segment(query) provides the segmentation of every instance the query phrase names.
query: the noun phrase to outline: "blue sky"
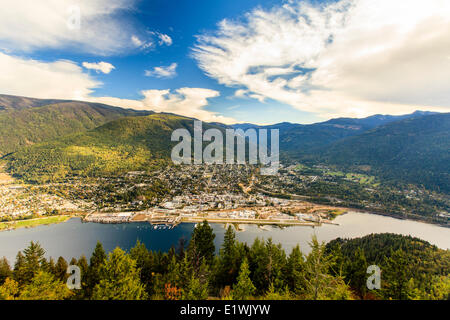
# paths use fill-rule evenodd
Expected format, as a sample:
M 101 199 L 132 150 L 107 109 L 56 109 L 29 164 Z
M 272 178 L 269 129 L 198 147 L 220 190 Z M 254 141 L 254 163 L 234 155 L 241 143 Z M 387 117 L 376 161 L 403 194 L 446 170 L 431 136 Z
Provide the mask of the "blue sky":
M 422 0 L 411 0 L 404 6 L 381 0 L 375 8 L 367 0 L 313 1 L 291 0 L 287 1 L 261 0 L 154 0 L 128 1 L 122 0 L 62 1 L 43 0 L 34 10 L 31 4 L 26 12 L 23 5 L 27 0 L 6 0 L 6 9 L 0 17 L 9 28 L 0 27 L 0 64 L 6 72 L 0 78 L 2 93 L 49 98 L 78 99 L 108 103 L 119 106 L 172 112 L 197 117 L 205 121 L 248 122 L 263 124 L 282 122 L 312 123 L 340 116 L 362 117 L 377 113 L 403 114 L 417 109 L 447 111 L 450 104 L 449 88 L 450 52 L 448 28 L 433 28 L 433 20 L 440 19 L 440 25 L 450 22 L 450 7 L 447 2 L 431 0 L 425 8 Z M 67 30 L 65 23 L 73 14 L 72 5 L 80 7 L 81 27 L 76 31 Z M 434 40 L 416 36 L 427 32 L 427 28 L 435 31 Z M 30 10 L 36 11 L 36 17 L 29 17 Z M 409 61 L 409 69 L 402 66 L 405 60 Z M 20 76 L 28 82 L 15 80 Z

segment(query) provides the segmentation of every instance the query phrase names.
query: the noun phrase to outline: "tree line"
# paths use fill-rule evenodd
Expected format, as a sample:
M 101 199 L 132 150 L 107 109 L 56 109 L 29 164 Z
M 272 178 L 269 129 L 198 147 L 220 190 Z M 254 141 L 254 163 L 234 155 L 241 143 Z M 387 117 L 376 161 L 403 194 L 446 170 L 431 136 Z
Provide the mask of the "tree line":
M 37 243 L 32 242 L 28 248 L 17 254 L 15 264 L 11 267 L 6 258 L 0 259 L 0 299 L 105 300 L 133 300 L 154 299 L 177 300 L 232 299 L 236 300 L 255 299 L 283 300 L 298 299 L 448 299 L 450 290 L 450 262 L 448 250 L 441 250 L 418 239 L 388 234 L 374 235 L 352 240 L 337 239 L 327 244 L 321 243 L 314 236 L 310 242 L 311 252 L 305 255 L 296 245 L 288 256 L 279 244 L 274 244 L 271 239 L 266 240 L 256 239 L 251 246 L 237 241 L 234 230 L 230 227 L 226 231 L 224 241 L 217 255 L 214 243 L 215 233 L 205 220 L 195 228 L 188 243 L 181 238 L 177 247 L 173 247 L 167 252 L 148 250 L 143 243 L 139 242 L 127 252 L 118 248 L 107 254 L 99 241 L 89 260 L 84 255 L 77 259 L 73 258 L 69 263 L 61 256 L 56 262 L 51 258 L 46 260 L 44 249 Z M 378 264 L 382 271 L 382 286 L 380 290 L 368 290 L 366 284 L 368 276 L 367 267 L 372 264 Z M 81 289 L 70 291 L 66 284 L 70 275 L 66 272 L 69 264 L 79 266 L 81 273 Z

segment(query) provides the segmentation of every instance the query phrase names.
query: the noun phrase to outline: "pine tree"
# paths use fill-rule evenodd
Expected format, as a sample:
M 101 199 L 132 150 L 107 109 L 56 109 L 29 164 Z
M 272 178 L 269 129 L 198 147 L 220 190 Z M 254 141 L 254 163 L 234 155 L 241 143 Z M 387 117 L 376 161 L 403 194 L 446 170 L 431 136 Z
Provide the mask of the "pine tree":
M 404 300 L 408 298 L 408 288 L 407 284 L 410 278 L 408 261 L 406 255 L 404 251 L 399 249 L 393 252 L 392 252 L 390 257 L 385 260 L 385 266 L 383 267 L 382 278 L 382 284 L 386 284 L 382 288 L 381 293 L 385 299 L 393 299 Z
M 102 244 L 98 241 L 95 248 L 93 253 L 90 259 L 90 263 L 88 271 L 86 275 L 86 284 L 85 293 L 88 298 L 92 295 L 93 290 L 95 286 L 99 283 L 101 275 L 100 276 L 100 271 L 106 260 L 106 254 Z
M 86 258 L 83 254 L 76 262 L 76 265 L 80 268 L 81 276 L 81 290 L 76 290 L 75 295 L 74 297 L 73 295 L 73 299 L 78 300 L 86 299 L 89 298 L 87 294 L 87 280 L 88 280 L 87 276 L 89 268 L 89 266 Z M 72 260 L 70 265 L 74 265 Z
M 199 279 L 193 275 L 192 275 L 188 286 L 184 291 L 183 298 L 185 300 L 206 300 L 208 297 L 208 282 L 203 282 Z
M 202 259 L 205 259 L 208 264 L 212 263 L 214 257 L 214 253 L 216 249 L 214 243 L 214 239 L 216 236 L 213 231 L 213 230 L 206 220 L 205 220 L 194 229 L 188 249 L 191 260 L 195 267 L 198 268 L 200 265 Z
M 13 276 L 15 281 L 20 285 L 25 283 L 25 277 L 26 279 L 25 270 L 25 258 L 22 253 L 20 250 L 16 256 L 16 259 L 13 271 Z
M 71 265 L 77 265 L 78 263 L 76 258 L 74 257 L 73 256 L 69 263 L 69 267 Z
M 136 262 L 130 257 L 120 248 L 116 248 L 109 256 L 105 263 L 101 268 L 101 273 L 100 282 L 95 286 L 92 298 L 95 300 L 141 300 L 146 298 L 146 294 L 145 289 L 140 280 L 139 274 L 140 270 L 136 268 Z
M 233 286 L 233 290 L 232 295 L 234 300 L 245 300 L 252 296 L 255 293 L 256 289 L 251 280 L 249 276 L 250 272 L 247 259 L 244 259 L 241 265 L 239 274 L 237 280 L 237 285 Z
M 145 287 L 147 292 L 151 294 L 152 284 L 152 273 L 154 268 L 153 257 L 147 249 L 145 245 L 138 240 L 135 246 L 130 251 L 130 257 L 136 261 L 136 265 L 139 270 L 140 268 L 140 278 Z
M 211 228 L 206 220 L 201 224 L 200 224 L 194 229 L 188 249 L 190 258 L 195 267 L 198 268 L 201 264 L 201 260 L 205 259 L 210 266 L 213 261 L 215 251 L 215 247 L 214 243 L 215 235 L 212 228 Z
M 330 271 L 335 263 L 333 255 L 327 255 L 325 249 L 325 244 L 320 244 L 318 241 L 316 236 L 314 235 L 310 244 L 312 250 L 307 257 L 305 265 L 305 283 L 306 285 L 305 298 L 315 300 L 338 299 L 349 299 L 351 296 L 350 290 L 343 280 L 341 276 L 335 277 L 331 275 Z
M 8 278 L 6 278 L 4 282 L 0 287 L 0 300 L 14 300 L 17 296 L 19 293 L 19 285 L 15 280 Z
M 306 288 L 305 277 L 305 262 L 304 257 L 298 245 L 293 248 L 291 253 L 287 260 L 285 275 L 286 275 L 286 281 L 288 286 L 290 290 L 298 294 L 304 292 Z
M 90 267 L 94 267 L 95 268 L 100 266 L 104 263 L 107 258 L 105 251 L 101 242 L 99 241 L 98 241 L 92 255 L 90 259 Z
M 44 257 L 45 253 L 44 249 L 37 243 L 31 242 L 29 246 L 23 252 L 24 254 L 19 253 L 16 259 L 16 263 L 14 269 L 14 275 L 15 279 L 19 284 L 21 286 L 30 282 L 38 272 L 44 268 L 48 270 L 47 262 Z
M 20 300 L 63 300 L 69 298 L 74 294 L 67 288 L 66 284 L 56 279 L 54 275 L 44 271 L 38 271 L 33 278 L 22 290 L 19 297 Z
M 12 276 L 12 271 L 8 261 L 6 258 L 7 257 L 4 257 L 0 259 L 0 286 L 4 283 L 7 278 L 11 278 Z
M 215 279 L 216 286 L 221 287 L 228 285 L 232 285 L 235 281 L 237 277 L 239 270 L 240 261 L 241 257 L 239 255 L 238 249 L 233 228 L 229 226 L 226 232 L 224 237 L 224 241 L 221 248 L 219 252 L 219 256 L 218 267 L 216 272 Z
M 346 277 L 349 281 L 350 286 L 355 289 L 361 298 L 365 298 L 364 297 L 367 291 L 367 270 L 368 264 L 364 252 L 360 247 L 356 251 L 352 260 L 348 262 L 346 269 Z
M 55 266 L 55 273 L 56 279 L 57 279 L 65 283 L 66 283 L 67 280 L 69 275 L 67 273 L 68 265 L 66 261 L 63 257 L 59 257 Z
M 250 268 L 252 271 L 252 276 L 253 282 L 259 293 L 263 294 L 267 291 L 270 284 L 273 283 L 277 290 L 283 290 L 285 285 L 284 280 L 283 269 L 286 265 L 286 255 L 281 246 L 273 244 L 272 239 L 269 238 L 265 243 L 261 239 L 256 239 L 251 247 L 249 255 L 250 259 Z
M 55 275 L 56 275 L 56 265 L 54 260 L 51 256 L 45 265 L 45 266 L 44 270 Z

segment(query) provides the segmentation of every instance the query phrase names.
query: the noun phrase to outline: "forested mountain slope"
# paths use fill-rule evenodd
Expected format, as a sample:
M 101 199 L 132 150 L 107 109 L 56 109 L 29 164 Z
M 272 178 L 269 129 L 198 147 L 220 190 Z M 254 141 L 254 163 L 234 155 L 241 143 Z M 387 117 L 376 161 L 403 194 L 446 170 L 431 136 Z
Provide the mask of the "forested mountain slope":
M 169 114 L 153 114 L 148 116 L 136 117 L 127 117 L 112 121 L 95 129 L 83 133 L 70 135 L 53 141 L 39 144 L 24 148 L 7 157 L 10 173 L 31 182 L 44 182 L 57 180 L 69 175 L 98 176 L 113 174 L 120 174 L 128 171 L 145 170 L 150 170 L 151 166 L 160 164 L 170 159 L 171 149 L 178 142 L 171 142 L 171 136 L 173 131 L 180 128 L 186 128 L 193 134 L 193 119 Z M 203 124 L 204 129 L 212 128 L 212 125 Z
M 113 107 L 101 104 L 81 102 L 60 102 L 60 103 L 29 108 L 19 108 L 9 109 L 0 113 L 0 156 L 13 152 L 24 146 L 54 139 L 65 135 L 88 130 L 93 129 L 110 121 L 126 116 L 147 115 L 153 113 L 149 111 L 138 111 Z
M 448 193 L 450 188 L 450 113 L 430 115 L 393 122 L 352 137 L 346 138 L 320 150 L 316 159 L 323 162 L 348 167 L 359 167 L 386 179 L 401 179 L 408 182 L 424 185 Z

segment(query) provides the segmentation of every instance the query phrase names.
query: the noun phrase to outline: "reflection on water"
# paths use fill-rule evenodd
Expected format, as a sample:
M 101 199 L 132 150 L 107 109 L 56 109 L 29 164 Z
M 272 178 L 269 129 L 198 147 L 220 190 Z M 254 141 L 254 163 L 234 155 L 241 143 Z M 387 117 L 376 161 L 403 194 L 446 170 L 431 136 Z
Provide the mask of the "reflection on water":
M 127 250 L 134 246 L 137 240 L 144 242 L 148 249 L 166 251 L 172 246 L 176 246 L 180 238 L 189 239 L 195 224 L 181 224 L 172 229 L 155 229 L 148 223 L 135 223 L 114 225 L 110 224 L 82 223 L 80 219 L 74 218 L 65 223 L 28 229 L 20 229 L 12 231 L 0 232 L 0 256 L 6 256 L 12 263 L 18 251 L 26 248 L 30 241 L 39 241 L 46 250 L 48 256 L 57 257 L 62 256 L 68 260 L 83 254 L 89 258 L 98 240 L 102 242 L 107 251 L 111 251 L 117 246 Z M 288 252 L 298 243 L 304 253 L 309 252 L 308 242 L 315 233 L 320 241 L 329 241 L 338 237 L 347 238 L 358 237 L 373 233 L 383 233 L 387 232 L 414 236 L 430 242 L 444 249 L 450 249 L 450 229 L 418 222 L 398 219 L 376 215 L 353 212 L 339 217 L 334 221 L 340 225 L 324 225 L 320 227 L 301 227 L 301 226 L 282 228 L 271 226 L 260 227 L 256 225 L 249 225 L 241 226 L 245 231 L 237 232 L 237 239 L 242 242 L 252 243 L 255 238 L 272 238 L 275 243 L 281 243 Z M 223 241 L 225 230 L 224 225 L 218 224 L 212 224 L 216 237 L 216 249 L 220 246 Z

